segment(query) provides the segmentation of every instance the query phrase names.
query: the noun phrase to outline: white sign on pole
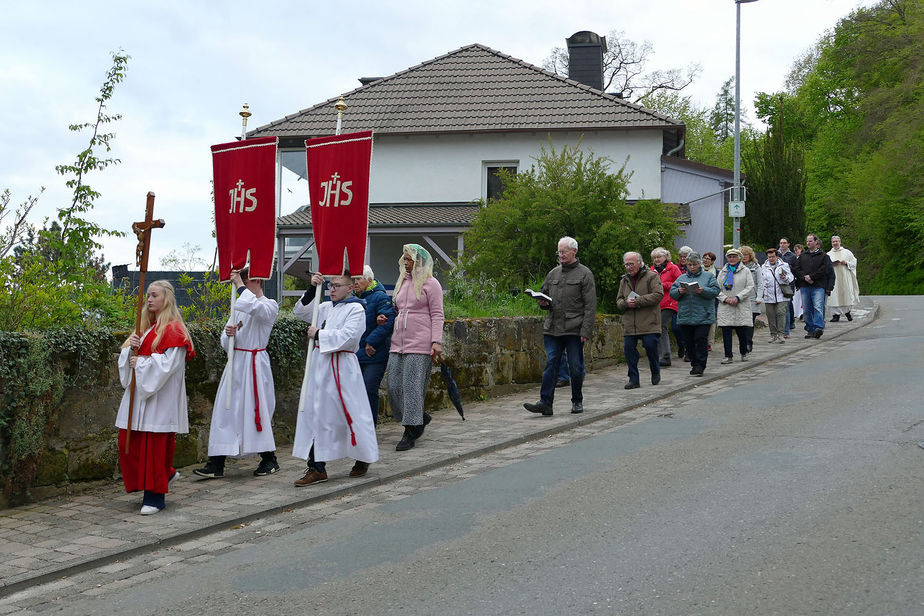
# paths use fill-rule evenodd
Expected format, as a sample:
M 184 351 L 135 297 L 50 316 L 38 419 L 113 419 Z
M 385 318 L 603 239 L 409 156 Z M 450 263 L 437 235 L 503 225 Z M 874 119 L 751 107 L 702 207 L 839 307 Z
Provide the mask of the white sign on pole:
M 729 201 L 728 206 L 728 213 L 729 217 L 736 218 L 745 217 L 745 201 Z

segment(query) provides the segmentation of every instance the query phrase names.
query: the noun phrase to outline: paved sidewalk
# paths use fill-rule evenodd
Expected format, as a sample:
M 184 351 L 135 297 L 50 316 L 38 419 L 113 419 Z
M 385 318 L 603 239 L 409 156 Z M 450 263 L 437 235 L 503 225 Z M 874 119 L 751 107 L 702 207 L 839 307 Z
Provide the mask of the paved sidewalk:
M 721 365 L 721 343 L 714 345 L 704 378 L 691 378 L 688 363 L 675 359 L 672 366 L 663 369 L 659 386 L 649 385 L 646 360 L 641 360 L 642 388 L 624 391 L 625 365 L 588 373 L 584 387 L 584 414 L 571 415 L 569 390 L 558 389 L 555 415 L 547 417 L 526 412 L 521 404 L 538 400 L 538 386 L 522 392 L 477 403 L 466 403 L 466 421 L 461 421 L 453 408 L 439 411 L 414 450 L 399 453 L 393 449 L 401 434 L 401 427 L 391 423 L 378 427 L 381 460 L 373 465 L 365 478 L 349 479 L 350 459 L 328 463 L 329 483 L 295 489 L 292 482 L 304 473 L 304 461 L 287 456 L 288 447 L 279 449 L 281 472 L 261 479 L 251 475 L 259 459 L 229 460 L 223 480 L 202 480 L 192 474 L 193 467 L 182 469 L 183 477 L 172 483 L 165 510 L 154 516 L 139 516 L 140 494 L 125 494 L 120 481 L 70 497 L 59 498 L 0 512 L 0 596 L 146 552 L 190 541 L 206 534 L 324 500 L 352 495 L 382 484 L 597 421 L 619 422 L 621 413 L 764 364 L 789 353 L 823 354 L 825 343 L 875 320 L 879 306 L 863 297 L 863 307 L 853 311 L 854 322 L 828 323 L 822 340 L 805 340 L 800 324 L 785 344 L 767 344 L 767 329 L 758 329 L 749 362 Z

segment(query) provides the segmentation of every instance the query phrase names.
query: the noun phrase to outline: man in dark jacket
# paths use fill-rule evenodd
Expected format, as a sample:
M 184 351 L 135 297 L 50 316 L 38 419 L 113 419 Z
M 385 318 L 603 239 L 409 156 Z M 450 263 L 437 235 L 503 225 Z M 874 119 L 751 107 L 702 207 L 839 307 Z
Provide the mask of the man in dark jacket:
M 660 277 L 657 273 L 645 267 L 640 252 L 627 252 L 624 256 L 624 264 L 626 272 L 621 279 L 616 301 L 618 310 L 623 313 L 622 318 L 624 338 L 624 353 L 628 368 L 628 380 L 624 389 L 632 389 L 640 387 L 640 377 L 638 369 L 639 354 L 637 348 L 638 342 L 641 342 L 648 358 L 652 385 L 657 385 L 660 381 L 660 369 L 658 348 L 661 331 L 660 305 L 664 292 Z
M 833 266 L 827 254 L 823 251 L 821 242 L 816 234 L 809 234 L 806 239 L 806 248 L 793 264 L 793 273 L 800 286 L 800 291 L 802 296 L 804 316 L 807 331 L 806 338 L 820 338 L 823 334 L 825 323 L 825 298 L 834 284 L 830 277 L 833 270 Z
M 357 355 L 374 422 L 377 425 L 379 398 L 379 388 L 386 368 L 395 316 L 395 311 L 391 300 L 382 284 L 374 279 L 373 270 L 366 264 L 362 276 L 354 281 L 354 294 L 365 302 L 366 318 L 366 330 L 361 339 Z M 381 324 L 377 322 L 380 315 L 384 315 L 385 319 Z
M 578 242 L 570 237 L 562 237 L 558 244 L 559 265 L 548 273 L 540 291 L 552 300 L 539 299 L 540 307 L 549 311 L 544 324 L 544 340 L 547 351 L 547 362 L 543 372 L 540 399 L 536 404 L 525 403 L 524 407 L 531 412 L 551 416 L 557 376 L 562 355 L 567 351 L 572 395 L 572 413 L 583 413 L 583 401 L 582 386 L 584 378 L 584 362 L 583 345 L 592 335 L 596 317 L 596 294 L 593 273 L 577 259 Z

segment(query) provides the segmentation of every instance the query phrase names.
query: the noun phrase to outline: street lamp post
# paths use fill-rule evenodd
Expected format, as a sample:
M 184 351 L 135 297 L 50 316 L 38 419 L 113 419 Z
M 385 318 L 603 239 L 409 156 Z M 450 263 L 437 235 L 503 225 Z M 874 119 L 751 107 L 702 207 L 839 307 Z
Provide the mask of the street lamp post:
M 741 203 L 743 209 L 744 196 L 741 189 L 740 174 L 740 4 L 757 1 L 755 0 L 735 0 L 736 6 L 736 57 L 735 80 L 735 111 L 734 134 L 734 167 L 733 188 L 730 201 Z M 733 216 L 733 247 L 737 249 L 740 245 L 740 216 Z

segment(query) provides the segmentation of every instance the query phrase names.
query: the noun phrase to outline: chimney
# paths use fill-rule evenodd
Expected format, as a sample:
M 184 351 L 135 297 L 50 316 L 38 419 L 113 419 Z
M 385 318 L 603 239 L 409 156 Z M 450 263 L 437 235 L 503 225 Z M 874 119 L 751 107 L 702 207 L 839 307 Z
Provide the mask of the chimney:
M 603 87 L 603 56 L 607 49 L 605 38 L 589 31 L 580 31 L 566 39 L 569 56 L 569 78 L 602 91 Z

